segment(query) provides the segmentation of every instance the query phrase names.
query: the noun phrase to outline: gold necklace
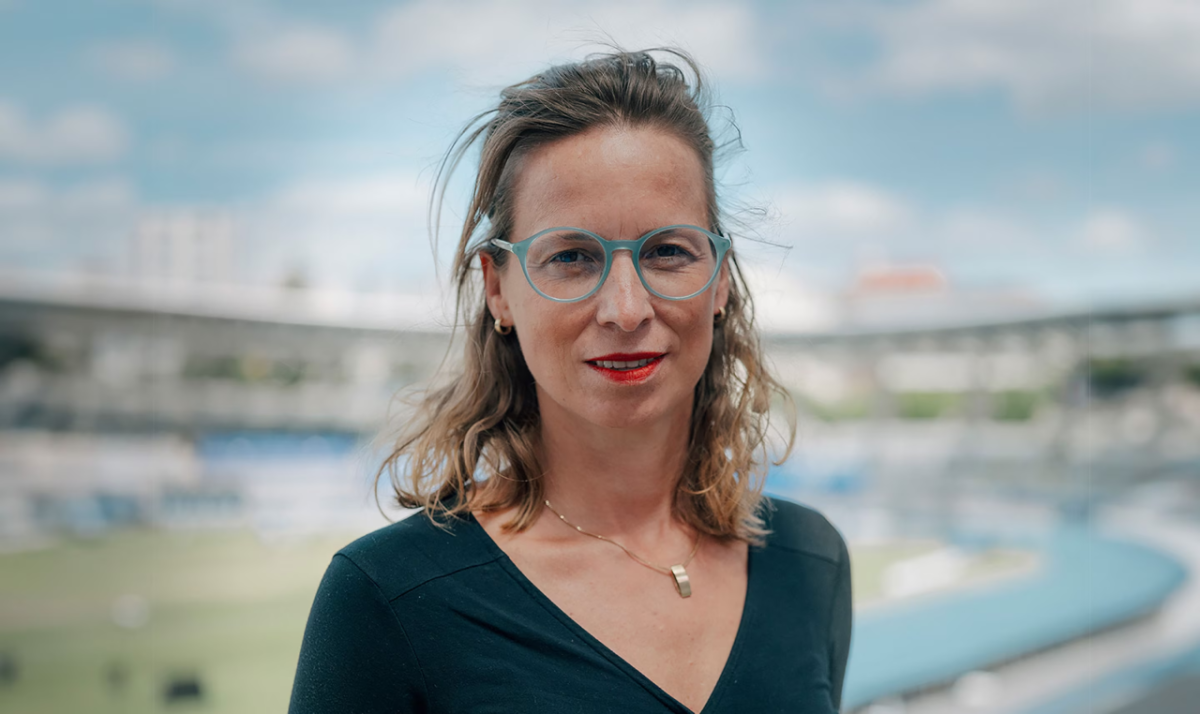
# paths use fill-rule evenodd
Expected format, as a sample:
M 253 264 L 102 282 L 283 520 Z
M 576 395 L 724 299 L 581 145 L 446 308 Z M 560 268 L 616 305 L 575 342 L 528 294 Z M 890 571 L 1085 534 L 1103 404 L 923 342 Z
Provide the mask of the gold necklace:
M 682 563 L 668 567 L 657 565 L 647 562 L 619 543 L 600 535 L 586 531 L 569 521 L 551 505 L 549 501 L 544 501 L 547 508 L 556 515 L 566 524 L 582 534 L 587 535 L 620 547 L 624 552 L 637 562 L 651 569 L 673 576 L 677 591 L 682 598 L 688 598 L 691 594 L 691 589 L 689 576 L 685 568 L 692 560 L 698 551 L 702 534 L 697 530 L 695 545 L 686 560 Z

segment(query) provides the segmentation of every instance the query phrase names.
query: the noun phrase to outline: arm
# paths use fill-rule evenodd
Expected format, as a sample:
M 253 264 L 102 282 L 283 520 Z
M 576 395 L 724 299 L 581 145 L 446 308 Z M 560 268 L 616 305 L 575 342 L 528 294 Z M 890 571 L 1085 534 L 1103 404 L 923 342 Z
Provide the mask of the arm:
M 852 629 L 852 595 L 850 561 L 848 549 L 844 539 L 839 536 L 840 559 L 836 574 L 831 606 L 830 625 L 830 669 L 831 699 L 835 710 L 840 712 L 844 677 L 848 659 Z
M 422 671 L 404 629 L 377 584 L 345 555 L 338 554 L 333 557 L 320 584 L 311 609 L 304 635 L 290 701 L 289 714 L 396 712 L 424 712 L 427 708 L 425 684 Z

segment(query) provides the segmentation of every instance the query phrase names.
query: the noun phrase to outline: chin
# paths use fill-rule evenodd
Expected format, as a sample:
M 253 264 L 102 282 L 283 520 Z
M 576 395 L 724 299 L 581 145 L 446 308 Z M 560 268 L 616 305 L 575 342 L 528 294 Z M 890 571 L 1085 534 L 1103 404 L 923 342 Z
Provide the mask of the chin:
M 636 399 L 630 398 L 625 399 L 597 400 L 587 405 L 580 415 L 589 421 L 603 427 L 615 429 L 634 429 L 651 427 L 668 421 L 680 410 L 687 410 L 690 416 L 690 392 L 687 403 L 669 404 L 659 395 L 644 396 Z
M 640 410 L 631 410 L 627 408 L 612 408 L 608 409 L 593 409 L 590 414 L 583 415 L 590 421 L 604 428 L 617 429 L 642 428 L 660 421 L 665 417 L 661 413 L 652 411 L 644 413 Z

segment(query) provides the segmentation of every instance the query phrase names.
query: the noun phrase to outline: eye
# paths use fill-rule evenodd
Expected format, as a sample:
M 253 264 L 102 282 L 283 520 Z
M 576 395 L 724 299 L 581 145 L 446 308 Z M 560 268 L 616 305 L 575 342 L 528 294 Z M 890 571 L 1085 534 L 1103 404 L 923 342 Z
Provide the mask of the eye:
M 583 252 L 576 250 L 569 250 L 560 252 L 553 256 L 548 262 L 553 263 L 573 263 L 589 259 Z
M 674 243 L 668 243 L 664 242 L 651 247 L 642 254 L 642 259 L 650 261 L 678 261 L 682 259 L 692 259 L 694 256 L 687 246 Z
M 650 252 L 650 257 L 676 257 L 688 254 L 686 250 L 681 246 L 669 244 L 661 244 L 654 247 Z

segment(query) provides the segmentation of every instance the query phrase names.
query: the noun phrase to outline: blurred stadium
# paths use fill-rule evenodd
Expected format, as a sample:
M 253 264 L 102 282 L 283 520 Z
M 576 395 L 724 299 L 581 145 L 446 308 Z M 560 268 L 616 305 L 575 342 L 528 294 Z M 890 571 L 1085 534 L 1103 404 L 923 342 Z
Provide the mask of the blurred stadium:
M 13 712 L 283 711 L 310 602 L 331 555 L 346 542 L 405 514 L 389 505 L 386 475 L 375 499 L 374 476 L 405 409 L 396 396 L 425 382 L 453 352 L 447 307 L 423 228 L 428 186 L 420 178 L 464 118 L 486 105 L 496 88 L 575 48 L 556 39 L 591 21 L 631 46 L 678 40 L 706 58 L 748 133 L 747 172 L 725 177 L 779 210 L 739 242 L 772 362 L 801 409 L 796 453 L 768 474 L 766 491 L 818 507 L 846 536 L 852 551 L 856 619 L 843 710 L 873 714 L 1193 712 L 1200 687 L 1200 336 L 1200 246 L 1195 239 L 1195 87 L 1180 69 L 1200 45 L 1200 15 L 1170 0 L 1131 5 L 1104 2 L 1012 3 L 1006 15 L 969 2 L 860 3 L 853 9 L 655 2 L 551 11 L 536 2 L 383 3 L 332 17 L 311 7 L 160 1 L 144 12 L 110 16 L 111 2 L 80 3 L 80 17 L 104 17 L 82 40 L 57 31 L 50 13 L 29 3 L 0 2 L 0 300 L 0 711 Z M 811 50 L 790 56 L 774 27 L 796 28 Z M 837 92 L 815 75 L 841 62 L 868 75 L 835 74 Z M 492 23 L 526 42 L 487 45 Z M 425 34 L 441 38 L 404 55 L 394 48 Z M 30 79 L 27 64 L 40 62 L 58 83 Z M 878 55 L 859 57 L 859 35 L 879 44 Z M 73 110 L 66 87 L 100 107 Z M 131 116 L 125 129 L 102 108 L 110 104 Z M 1081 76 L 1108 81 L 1077 97 Z M 1086 38 L 1106 44 L 1079 64 Z
M 378 438 L 394 394 L 431 376 L 445 354 L 450 334 L 387 325 L 395 298 L 325 295 L 287 287 L 250 290 L 191 282 L 6 282 L 0 301 L 3 486 L 1 628 L 7 682 L 0 692 L 12 711 L 157 710 L 167 701 L 194 696 L 217 712 L 282 707 L 311 595 L 331 553 L 354 536 L 385 523 L 370 490 L 385 444 Z M 1200 443 L 1200 300 L 1068 313 L 1031 312 L 985 322 L 948 314 L 940 324 L 884 329 L 864 318 L 862 285 L 842 306 L 860 312 L 838 331 L 767 335 L 772 360 L 803 407 L 798 454 L 770 474 L 767 490 L 819 507 L 852 541 L 857 618 L 846 705 L 872 711 L 949 711 L 1020 702 L 1024 708 L 1078 690 L 1087 712 L 1200 668 L 1200 621 L 1188 575 L 1200 562 L 1196 483 Z M 871 298 L 891 307 L 932 297 L 906 279 L 899 294 L 877 275 Z

